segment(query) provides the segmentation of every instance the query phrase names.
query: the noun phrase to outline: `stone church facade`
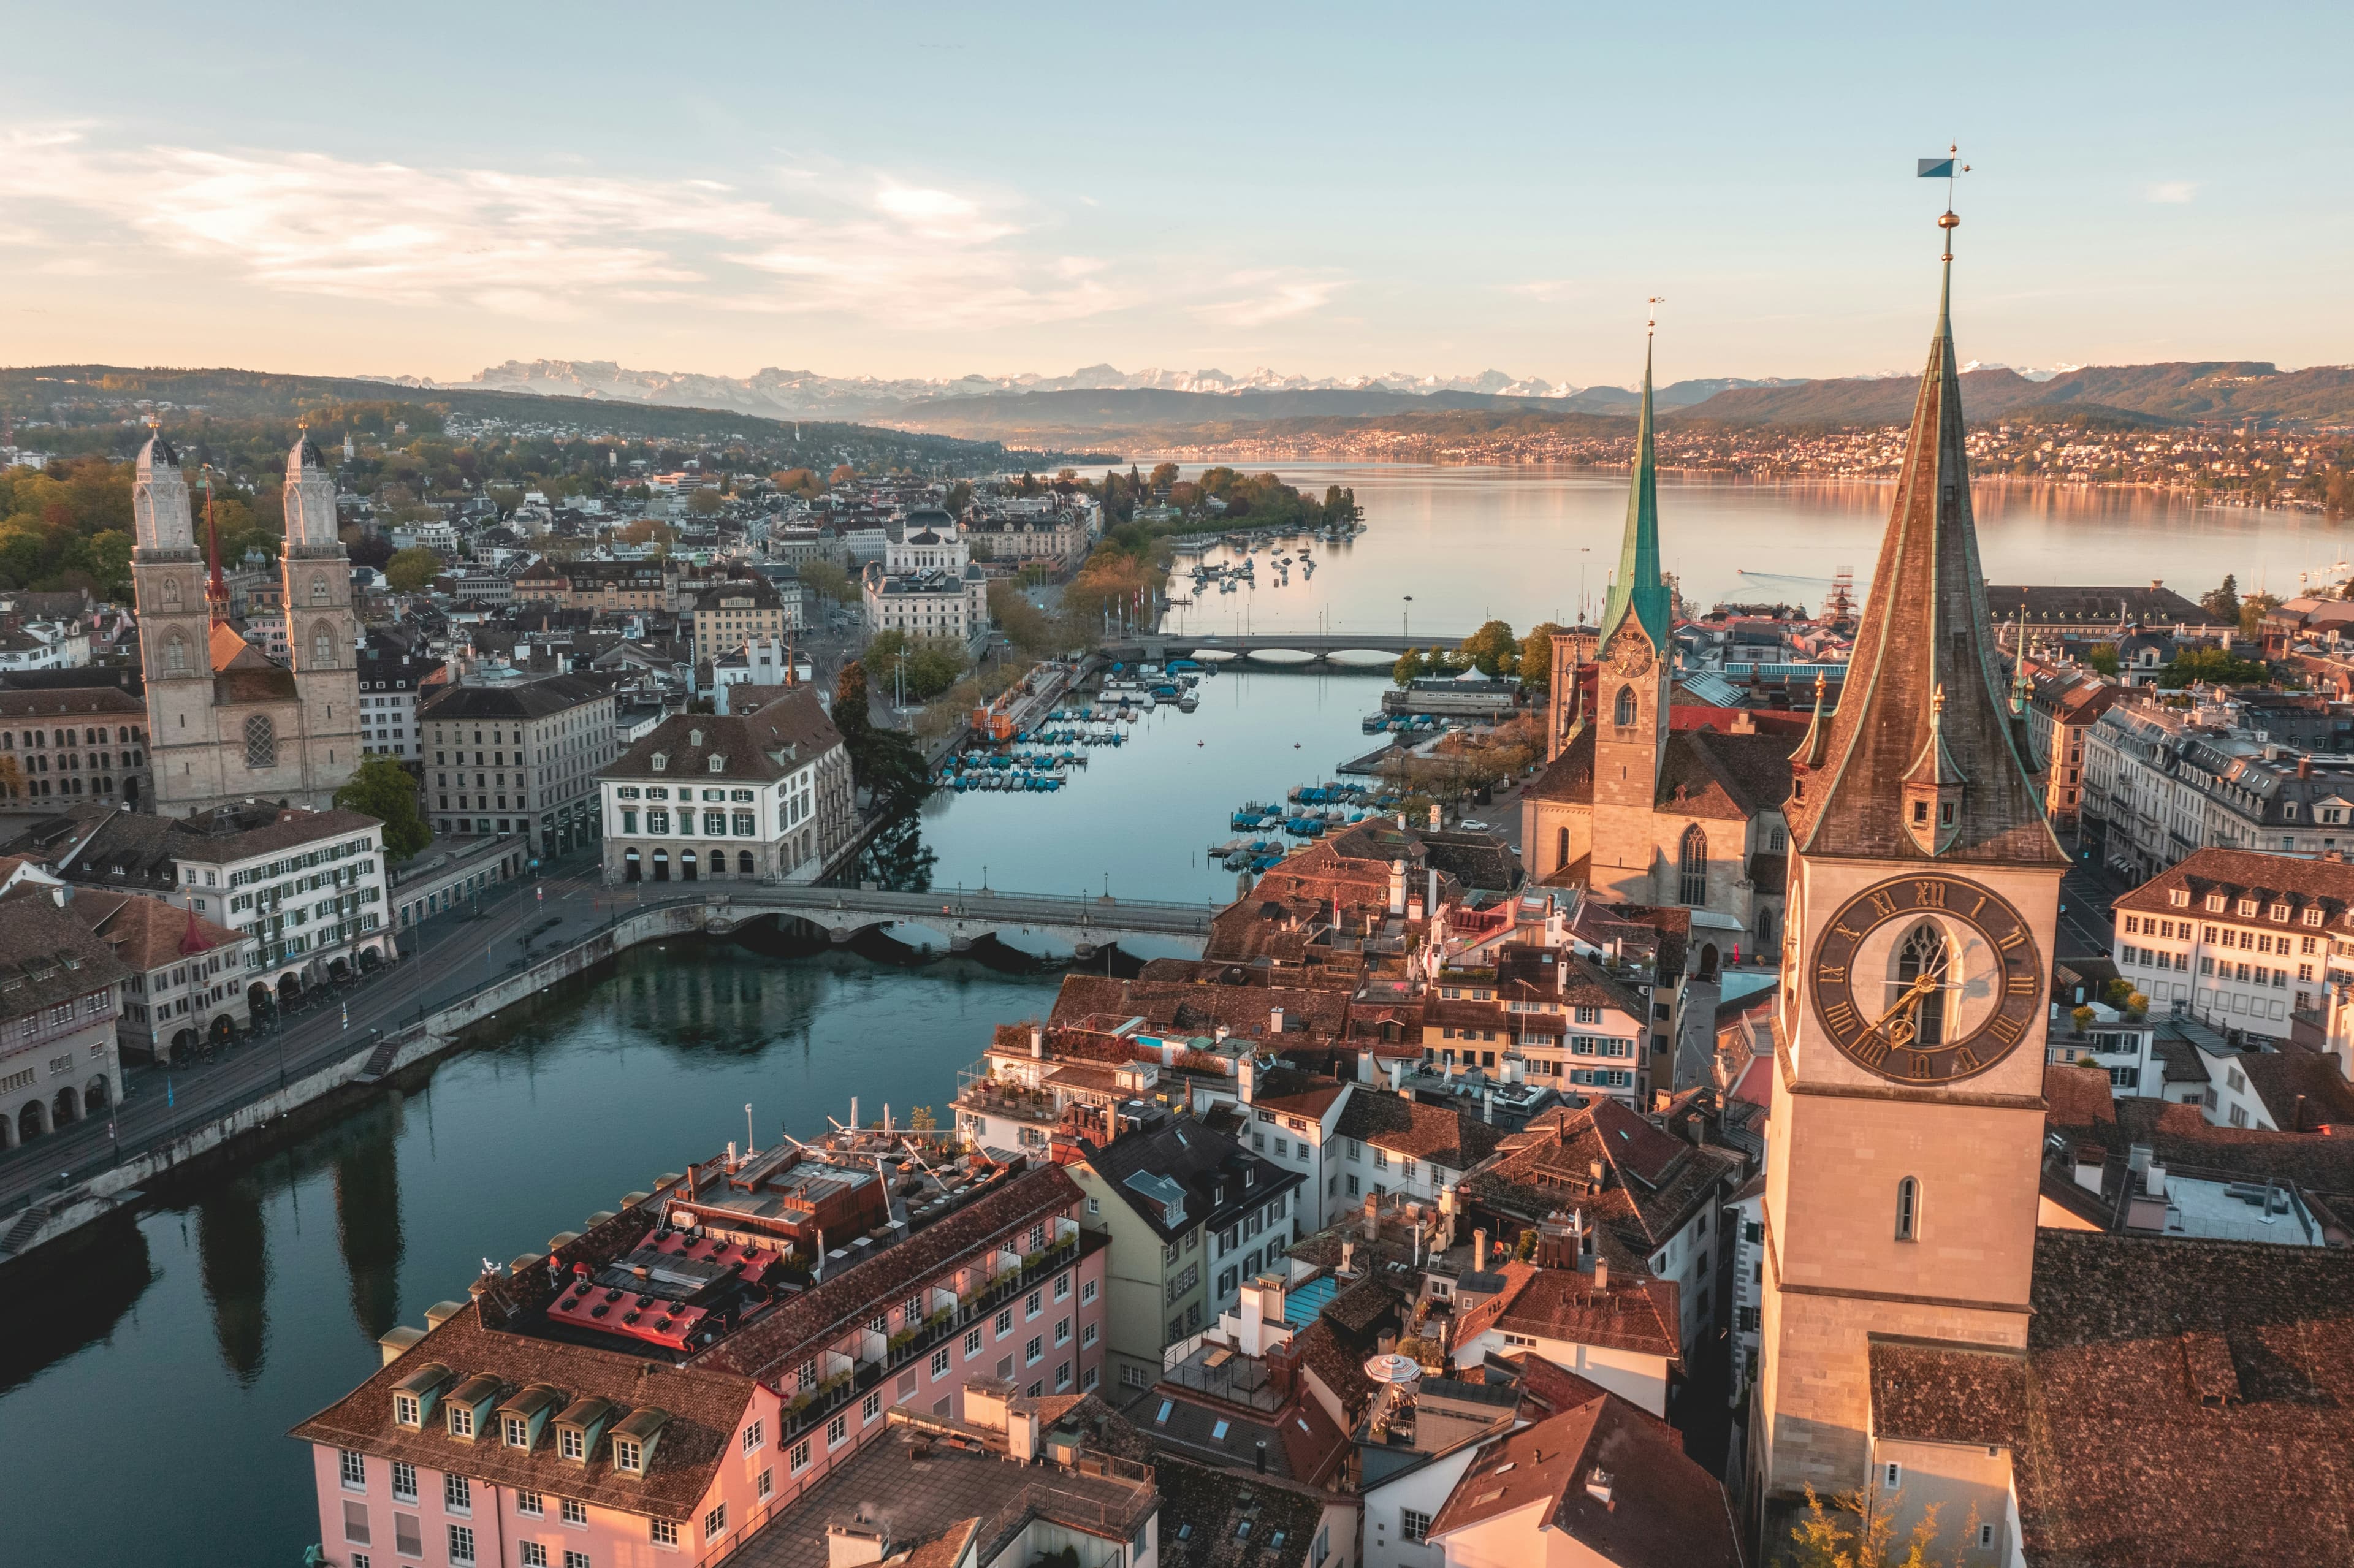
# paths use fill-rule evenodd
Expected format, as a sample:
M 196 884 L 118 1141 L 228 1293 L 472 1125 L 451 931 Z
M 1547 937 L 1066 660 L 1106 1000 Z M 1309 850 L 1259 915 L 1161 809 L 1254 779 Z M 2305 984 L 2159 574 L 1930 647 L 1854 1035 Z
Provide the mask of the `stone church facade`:
M 336 529 L 334 482 L 320 449 L 304 435 L 289 454 L 284 487 L 285 540 L 281 566 L 289 662 L 281 665 L 249 642 L 228 621 L 226 601 L 196 536 L 189 490 L 176 453 L 160 433 L 152 436 L 137 459 L 133 493 L 135 543 L 132 567 L 145 683 L 156 810 L 181 816 L 252 799 L 325 810 L 362 758 L 351 567 Z
M 1783 809 L 1789 793 L 1794 736 L 1781 730 L 1787 717 L 1676 704 L 1671 599 L 1659 566 L 1650 373 L 1647 356 L 1637 456 L 1620 559 L 1598 630 L 1571 630 L 1555 636 L 1547 766 L 1523 795 L 1522 852 L 1530 878 L 1540 883 L 1585 887 L 1600 897 L 1629 903 L 1683 906 L 1718 916 L 1695 922 L 1692 951 L 1702 972 L 1778 944 L 1788 841 Z

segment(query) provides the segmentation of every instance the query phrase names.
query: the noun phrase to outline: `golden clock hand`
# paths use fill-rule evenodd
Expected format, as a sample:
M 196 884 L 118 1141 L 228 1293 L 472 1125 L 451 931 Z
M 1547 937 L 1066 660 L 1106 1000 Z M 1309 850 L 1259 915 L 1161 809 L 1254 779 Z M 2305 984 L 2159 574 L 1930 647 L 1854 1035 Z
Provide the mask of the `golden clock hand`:
M 1925 980 L 1916 979 L 1898 998 L 1894 1003 L 1867 1028 L 1866 1033 L 1877 1033 L 1882 1025 L 1925 993 Z

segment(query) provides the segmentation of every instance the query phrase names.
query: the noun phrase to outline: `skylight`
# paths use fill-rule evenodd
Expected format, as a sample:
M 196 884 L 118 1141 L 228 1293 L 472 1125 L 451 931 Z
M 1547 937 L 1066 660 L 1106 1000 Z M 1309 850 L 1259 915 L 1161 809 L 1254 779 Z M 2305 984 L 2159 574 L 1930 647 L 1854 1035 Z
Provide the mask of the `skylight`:
M 1173 1407 L 1173 1402 L 1164 1399 L 1161 1404 L 1155 1418 L 1155 1425 L 1165 1425 L 1171 1414 Z
M 1214 1425 L 1212 1436 L 1214 1441 L 1223 1441 L 1227 1436 L 1230 1429 L 1230 1423 L 1225 1419 L 1219 1419 Z

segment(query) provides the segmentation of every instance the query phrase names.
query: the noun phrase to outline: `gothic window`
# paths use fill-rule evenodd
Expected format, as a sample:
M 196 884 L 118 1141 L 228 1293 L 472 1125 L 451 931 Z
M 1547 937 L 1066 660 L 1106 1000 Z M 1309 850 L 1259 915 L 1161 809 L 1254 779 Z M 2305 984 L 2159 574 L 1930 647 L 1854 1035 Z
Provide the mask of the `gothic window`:
M 1898 948 L 1895 976 L 1891 990 L 1892 999 L 1926 977 L 1934 982 L 1943 981 L 1947 965 L 1947 949 L 1943 933 L 1935 923 L 1925 920 L 1909 933 Z M 1925 990 L 1914 1018 L 1918 1042 L 1925 1046 L 1941 1044 L 1946 992 L 1940 987 Z
M 334 664 L 334 635 L 331 628 L 323 624 L 314 629 L 312 641 L 313 665 L 320 667 L 329 667 Z
M 1908 1176 L 1898 1182 L 1895 1222 L 1895 1239 L 1907 1242 L 1917 1241 L 1919 1196 L 1919 1185 L 1917 1179 Z
M 330 588 L 326 576 L 314 574 L 310 580 L 309 591 L 311 603 L 315 606 L 323 606 L 330 603 Z
M 245 762 L 249 769 L 263 769 L 274 768 L 277 762 L 274 729 L 271 720 L 266 715 L 257 715 L 247 718 L 244 727 Z
M 1680 872 L 1679 903 L 1697 906 L 1704 905 L 1707 899 L 1708 847 L 1705 834 L 1696 823 L 1687 827 L 1681 841 L 1679 863 Z
M 1638 702 L 1634 689 L 1630 684 L 1622 686 L 1616 699 L 1614 719 L 1616 725 L 1623 727 L 1631 726 L 1637 723 Z
M 167 611 L 179 609 L 182 602 L 181 586 L 176 578 L 165 577 L 162 582 L 160 595 L 163 607 Z
M 176 633 L 166 640 L 164 649 L 164 662 L 166 673 L 185 673 L 188 667 L 188 654 L 186 641 Z

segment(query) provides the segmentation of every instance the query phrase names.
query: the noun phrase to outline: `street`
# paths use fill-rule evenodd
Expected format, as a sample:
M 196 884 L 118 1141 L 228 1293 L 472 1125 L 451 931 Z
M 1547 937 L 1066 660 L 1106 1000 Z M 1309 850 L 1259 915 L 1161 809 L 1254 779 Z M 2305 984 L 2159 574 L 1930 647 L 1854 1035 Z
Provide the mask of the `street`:
M 601 883 L 597 853 L 589 850 L 549 863 L 536 879 L 521 878 L 493 886 L 473 909 L 451 910 L 402 934 L 402 959 L 342 989 L 318 991 L 319 1001 L 244 1037 L 211 1063 L 173 1067 L 124 1065 L 123 1098 L 109 1117 L 91 1117 L 0 1155 L 0 1215 L 232 1110 L 348 1054 L 372 1049 L 376 1036 L 408 1023 L 515 967 L 528 946 L 535 953 L 577 940 L 608 920 L 612 898 Z

